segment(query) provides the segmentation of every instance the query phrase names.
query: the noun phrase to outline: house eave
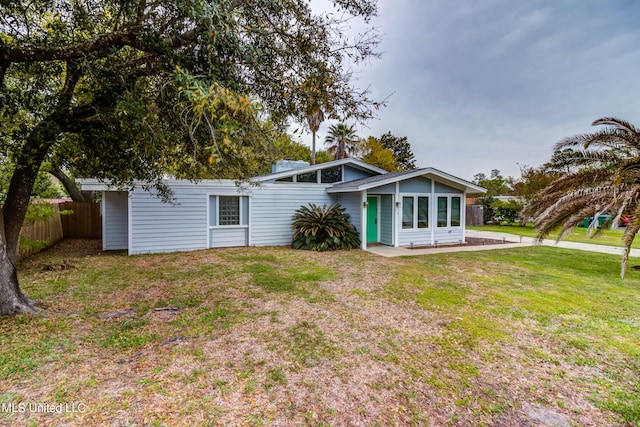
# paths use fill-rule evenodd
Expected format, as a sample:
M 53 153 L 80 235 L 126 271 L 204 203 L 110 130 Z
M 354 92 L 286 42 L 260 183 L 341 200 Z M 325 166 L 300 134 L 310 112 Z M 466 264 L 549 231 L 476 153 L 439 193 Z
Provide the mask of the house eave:
M 373 182 L 364 183 L 360 185 L 348 186 L 350 185 L 339 185 L 327 189 L 327 193 L 342 193 L 359 192 L 418 177 L 423 177 L 431 179 L 435 178 L 439 181 L 464 191 L 468 194 L 482 194 L 486 193 L 486 189 L 436 169 L 429 167 L 430 168 L 418 169 L 414 172 L 388 178 Z

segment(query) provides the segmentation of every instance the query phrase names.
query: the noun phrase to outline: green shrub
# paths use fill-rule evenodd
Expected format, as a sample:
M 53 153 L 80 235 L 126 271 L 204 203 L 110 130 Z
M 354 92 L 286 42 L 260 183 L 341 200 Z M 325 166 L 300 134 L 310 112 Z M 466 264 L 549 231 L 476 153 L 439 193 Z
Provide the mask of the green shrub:
M 292 245 L 293 249 L 302 249 L 320 251 L 359 248 L 361 243 L 358 232 L 350 221 L 350 217 L 340 205 L 334 205 L 320 207 L 310 202 L 309 207 L 301 206 L 294 215 L 291 228 L 295 230 Z
M 496 200 L 491 203 L 491 207 L 493 208 L 494 212 L 494 219 L 501 223 L 505 222 L 509 224 L 520 221 L 519 220 L 520 213 L 524 206 L 520 201 L 511 199 L 513 200 L 502 201 L 504 200 Z

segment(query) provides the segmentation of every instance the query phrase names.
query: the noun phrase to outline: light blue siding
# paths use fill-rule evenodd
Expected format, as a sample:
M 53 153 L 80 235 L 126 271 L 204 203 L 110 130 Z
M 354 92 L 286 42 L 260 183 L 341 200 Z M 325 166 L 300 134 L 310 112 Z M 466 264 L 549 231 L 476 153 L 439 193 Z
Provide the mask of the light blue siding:
M 346 209 L 345 213 L 349 214 L 351 223 L 355 226 L 362 239 L 361 218 L 362 206 L 361 197 L 360 193 L 341 193 L 339 196 L 338 202 L 342 207 Z
M 436 228 L 434 232 L 434 239 L 438 244 L 449 243 L 457 243 L 462 240 L 464 240 L 464 236 L 463 227 L 455 227 L 450 229 L 444 228 Z
M 232 194 L 228 194 L 227 195 L 228 191 L 223 194 L 209 194 L 209 217 L 208 222 L 209 226 L 213 227 L 219 225 L 217 220 L 218 210 L 217 204 L 219 200 L 218 199 L 219 196 L 223 196 L 240 197 L 239 204 L 241 217 L 239 218 L 240 224 L 238 225 L 245 225 L 245 226 L 249 224 L 249 197 L 247 196 Z M 215 192 L 216 190 L 215 188 L 211 188 L 210 191 Z
M 120 250 L 128 248 L 128 193 L 124 192 L 105 191 L 103 194 L 103 207 L 104 211 L 103 226 L 103 250 Z
M 376 187 L 369 190 L 368 193 L 371 194 L 395 194 L 396 190 L 396 185 L 397 184 L 393 183 L 392 184 L 388 184 L 380 187 Z
M 431 231 L 426 229 L 421 229 L 417 230 L 413 230 L 409 231 L 405 230 L 401 230 L 399 233 L 399 246 L 410 246 L 413 242 L 414 246 L 418 246 L 431 245 Z
M 420 177 L 416 177 L 399 183 L 400 188 L 400 192 L 405 193 L 431 193 L 431 181 L 432 180 Z
M 409 246 L 413 242 L 415 246 L 431 245 L 431 230 L 418 230 L 406 231 L 404 230 L 399 232 L 399 246 Z M 457 243 L 462 240 L 464 240 L 464 231 L 462 227 L 455 227 L 453 228 L 436 228 L 434 231 L 434 241 L 438 244 L 444 244 Z
M 214 248 L 225 247 L 247 246 L 248 242 L 248 227 L 236 228 L 228 228 L 216 228 L 210 230 L 210 247 Z
M 387 245 L 393 245 L 393 213 L 394 215 L 393 197 L 390 195 L 381 195 L 380 222 L 380 243 Z
M 343 179 L 345 183 L 346 182 L 355 180 L 372 176 L 375 174 L 365 171 L 344 165 L 344 169 Z
M 207 247 L 207 201 L 206 190 L 195 185 L 191 186 L 173 188 L 175 204 L 163 203 L 162 200 L 139 188 L 133 191 L 130 199 L 132 215 L 132 229 L 130 254 L 150 253 L 180 251 L 203 249 Z
M 438 193 L 449 193 L 462 194 L 463 192 L 464 191 L 449 186 L 445 184 L 436 181 L 435 184 L 435 192 Z
M 267 184 L 261 187 L 252 189 L 250 234 L 251 232 L 251 245 L 261 246 L 278 245 L 290 245 L 293 233 L 291 228 L 292 218 L 296 210 L 311 203 L 322 206 L 324 204 L 331 205 L 335 200 L 326 193 L 325 186 L 308 184 L 290 185 Z

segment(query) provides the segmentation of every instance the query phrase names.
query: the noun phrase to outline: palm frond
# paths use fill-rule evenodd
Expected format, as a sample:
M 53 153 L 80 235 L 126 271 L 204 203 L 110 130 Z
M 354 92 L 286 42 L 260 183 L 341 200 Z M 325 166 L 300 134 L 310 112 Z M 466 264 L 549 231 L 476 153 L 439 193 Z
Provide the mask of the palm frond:
M 637 134 L 639 133 L 634 126 L 629 122 L 625 120 L 612 117 L 604 117 L 594 121 L 591 126 L 599 126 L 601 125 L 610 126 L 616 129 Z
M 611 215 L 611 226 L 618 224 L 622 216 L 630 214 L 632 218 L 623 237 L 625 248 L 622 264 L 622 277 L 626 268 L 631 243 L 640 229 L 640 205 L 637 201 L 640 197 L 640 133 L 630 122 L 613 117 L 603 117 L 593 122 L 593 126 L 606 126 L 594 132 L 567 137 L 557 143 L 549 167 L 556 171 L 560 170 L 561 176 L 533 197 L 523 214 L 533 218 L 540 239 L 561 226 L 560 239 L 586 218 L 593 216 L 594 220 L 587 231 L 590 237 L 596 236 L 604 230 L 598 226 L 601 215 Z

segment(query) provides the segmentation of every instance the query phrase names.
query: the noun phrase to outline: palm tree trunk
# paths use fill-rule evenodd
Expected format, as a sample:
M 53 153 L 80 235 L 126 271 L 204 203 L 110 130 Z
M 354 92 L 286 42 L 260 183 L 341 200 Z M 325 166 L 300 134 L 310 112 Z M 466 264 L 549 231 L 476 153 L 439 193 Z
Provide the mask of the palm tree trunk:
M 312 132 L 312 141 L 311 160 L 311 164 L 314 165 L 316 164 L 316 134 L 315 130 L 313 131 Z

